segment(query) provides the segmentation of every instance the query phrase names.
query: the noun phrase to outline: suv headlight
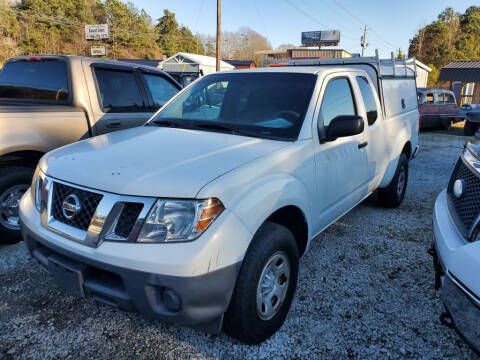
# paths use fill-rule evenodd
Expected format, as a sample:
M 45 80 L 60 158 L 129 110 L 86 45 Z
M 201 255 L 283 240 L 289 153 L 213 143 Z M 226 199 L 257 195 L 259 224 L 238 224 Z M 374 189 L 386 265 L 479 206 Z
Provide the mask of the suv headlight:
M 220 214 L 224 209 L 224 205 L 217 199 L 211 198 L 204 200 L 188 200 L 160 199 L 156 201 L 146 218 L 137 240 L 138 242 L 147 243 L 176 242 L 190 241 L 198 238 Z
M 48 190 L 47 184 L 48 180 L 43 172 L 39 168 L 37 165 L 32 181 L 31 188 L 31 192 L 32 198 L 35 204 L 35 206 L 40 213 L 45 209 L 47 205 L 48 195 Z

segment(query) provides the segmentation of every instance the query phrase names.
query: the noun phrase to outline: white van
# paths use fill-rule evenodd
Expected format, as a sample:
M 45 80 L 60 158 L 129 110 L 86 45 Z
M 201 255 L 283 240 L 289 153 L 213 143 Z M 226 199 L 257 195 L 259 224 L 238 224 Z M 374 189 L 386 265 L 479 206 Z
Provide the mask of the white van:
M 247 343 L 259 343 L 278 331 L 287 315 L 296 288 L 299 258 L 307 251 L 311 240 L 377 189 L 381 202 L 391 207 L 400 205 L 404 197 L 408 178 L 408 164 L 418 151 L 418 115 L 414 72 L 406 67 L 394 67 L 375 58 L 306 63 L 283 67 L 215 73 L 199 79 L 171 100 L 143 127 L 101 136 L 58 149 L 44 156 L 38 165 L 31 188 L 21 199 L 20 214 L 24 237 L 31 255 L 52 273 L 57 283 L 81 296 L 90 295 L 100 302 L 126 310 L 137 310 L 148 316 L 169 322 L 200 326 L 217 334 L 222 328 L 233 337 Z

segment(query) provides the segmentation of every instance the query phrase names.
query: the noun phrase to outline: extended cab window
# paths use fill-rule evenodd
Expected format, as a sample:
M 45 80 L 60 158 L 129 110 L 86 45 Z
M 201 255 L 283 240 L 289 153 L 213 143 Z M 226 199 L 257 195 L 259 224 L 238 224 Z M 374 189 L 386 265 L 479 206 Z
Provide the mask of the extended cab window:
M 22 60 L 6 63 L 0 74 L 0 98 L 24 100 L 60 102 L 67 102 L 69 99 L 69 93 L 67 65 L 65 61 L 56 59 L 40 58 L 35 57 L 33 60 Z
M 437 96 L 437 101 L 435 102 L 440 103 L 444 103 L 445 101 L 444 97 L 444 93 L 438 93 Z
M 357 76 L 357 80 L 362 96 L 365 107 L 368 123 L 370 125 L 374 124 L 378 116 L 378 113 L 375 98 L 367 79 L 362 76 Z
M 112 111 L 138 111 L 145 106 L 144 105 L 136 79 L 134 72 L 107 69 L 101 68 L 95 68 L 95 72 L 102 101 L 103 108 Z
M 344 78 L 339 79 L 335 79 L 329 82 L 325 91 L 319 115 L 319 123 L 324 125 L 326 127 L 329 125 L 331 120 L 340 115 L 356 115 L 355 107 L 351 88 L 348 80 Z
M 143 76 L 148 87 L 150 91 L 155 107 L 160 107 L 162 106 L 179 91 L 172 83 L 160 75 L 156 75 L 148 73 L 143 73 Z

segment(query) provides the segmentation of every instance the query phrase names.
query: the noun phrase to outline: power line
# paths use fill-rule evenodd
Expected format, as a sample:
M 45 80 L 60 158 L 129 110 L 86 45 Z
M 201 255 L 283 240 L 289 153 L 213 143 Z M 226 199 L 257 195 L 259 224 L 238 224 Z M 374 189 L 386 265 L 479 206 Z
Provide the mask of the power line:
M 355 15 L 349 10 L 345 7 L 338 1 L 336 0 L 331 0 L 339 7 L 349 15 L 356 21 L 361 25 L 363 26 L 367 23 L 364 22 Z M 382 38 L 375 30 L 371 29 L 370 29 L 383 43 L 389 47 L 393 47 L 395 46 Z
M 289 0 L 285 0 L 285 1 L 298 11 L 308 18 L 315 22 L 323 27 L 328 29 L 329 27 L 324 24 L 320 22 L 309 14 L 300 8 L 291 1 Z

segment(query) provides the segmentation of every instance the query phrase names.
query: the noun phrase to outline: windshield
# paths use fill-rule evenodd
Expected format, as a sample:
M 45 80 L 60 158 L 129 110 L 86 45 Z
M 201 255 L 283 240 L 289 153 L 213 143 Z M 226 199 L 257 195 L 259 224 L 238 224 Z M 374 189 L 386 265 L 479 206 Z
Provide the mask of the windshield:
M 312 74 L 292 73 L 253 73 L 219 73 L 207 76 L 198 81 L 162 110 L 149 124 L 154 125 L 168 124 L 183 127 L 196 128 L 206 131 L 227 131 L 243 135 L 284 140 L 295 140 L 298 136 L 315 84 L 316 76 Z

